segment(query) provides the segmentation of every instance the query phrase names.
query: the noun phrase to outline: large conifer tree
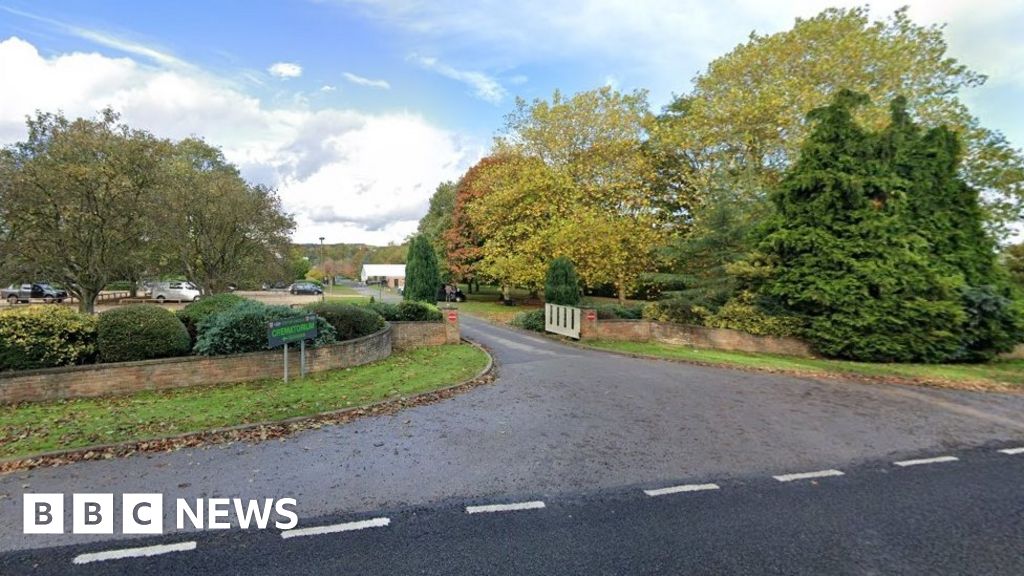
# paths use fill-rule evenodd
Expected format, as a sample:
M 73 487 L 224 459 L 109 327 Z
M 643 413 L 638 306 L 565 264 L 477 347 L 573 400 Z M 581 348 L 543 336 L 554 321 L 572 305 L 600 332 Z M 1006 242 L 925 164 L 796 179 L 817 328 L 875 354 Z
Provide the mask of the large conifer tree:
M 407 258 L 405 286 L 403 296 L 404 300 L 435 302 L 440 281 L 440 277 L 436 254 L 428 239 L 422 235 L 417 235 L 411 240 Z

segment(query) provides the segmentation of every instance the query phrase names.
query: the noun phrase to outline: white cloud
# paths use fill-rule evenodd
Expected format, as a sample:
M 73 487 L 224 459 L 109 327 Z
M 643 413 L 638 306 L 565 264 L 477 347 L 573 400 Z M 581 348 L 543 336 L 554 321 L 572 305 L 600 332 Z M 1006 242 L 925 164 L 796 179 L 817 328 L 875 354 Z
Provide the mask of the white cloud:
M 332 85 L 324 85 L 319 88 L 320 92 L 326 93 L 335 92 L 338 88 Z
M 0 42 L 0 70 L 7 81 L 0 95 L 0 145 L 25 138 L 24 118 L 38 109 L 49 111 L 63 110 L 67 116 L 92 116 L 104 106 L 113 106 L 131 126 L 150 130 L 156 135 L 174 138 L 197 135 L 222 148 L 227 158 L 238 165 L 247 178 L 277 187 L 287 210 L 295 214 L 298 226 L 294 239 L 308 243 L 323 235 L 330 241 L 382 243 L 400 241 L 415 229 L 418 218 L 426 211 L 429 198 L 439 182 L 456 178 L 483 153 L 482 147 L 440 128 L 413 113 L 370 114 L 344 109 L 311 110 L 302 104 L 272 107 L 216 77 L 193 70 L 152 69 L 127 58 L 111 58 L 95 53 L 73 53 L 44 57 L 27 41 L 11 38 Z
M 504 98 L 507 90 L 495 79 L 481 72 L 457 69 L 441 62 L 436 58 L 411 54 L 410 59 L 424 68 L 438 73 L 446 77 L 463 83 L 471 87 L 475 96 L 493 104 L 499 104 Z
M 345 79 L 354 84 L 363 86 L 388 90 L 391 86 L 386 80 L 380 79 L 372 79 L 364 77 L 348 72 L 344 72 L 343 75 Z
M 272 75 L 282 78 L 295 78 L 301 76 L 303 69 L 299 64 L 286 62 L 279 62 L 272 65 L 266 70 Z

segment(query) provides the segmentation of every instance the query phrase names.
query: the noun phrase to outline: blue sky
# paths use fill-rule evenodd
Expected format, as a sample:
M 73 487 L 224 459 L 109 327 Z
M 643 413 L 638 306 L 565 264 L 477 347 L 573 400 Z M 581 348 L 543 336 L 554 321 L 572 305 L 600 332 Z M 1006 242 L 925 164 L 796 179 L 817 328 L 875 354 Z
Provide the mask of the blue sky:
M 853 2 L 725 0 L 608 0 L 552 1 L 293 0 L 278 2 L 95 2 L 0 0 L 0 144 L 23 138 L 23 117 L 37 108 L 87 116 L 110 104 L 131 124 L 171 138 L 198 135 L 219 146 L 248 178 L 276 186 L 299 224 L 294 239 L 382 243 L 401 240 L 412 231 L 438 181 L 456 178 L 485 152 L 515 97 L 548 97 L 556 88 L 568 93 L 608 84 L 623 90 L 648 88 L 654 109 L 689 89 L 690 79 L 710 61 L 744 40 L 751 31 L 772 32 L 789 28 L 796 16 L 811 16 L 830 5 L 857 5 Z M 991 77 L 986 86 L 961 95 L 985 125 L 1003 131 L 1017 147 L 1024 144 L 1024 118 L 1017 112 L 1024 93 L 1024 39 L 1024 3 L 1009 0 L 909 2 L 911 17 L 922 23 L 946 23 L 951 55 Z M 875 1 L 872 13 L 881 17 L 905 2 Z

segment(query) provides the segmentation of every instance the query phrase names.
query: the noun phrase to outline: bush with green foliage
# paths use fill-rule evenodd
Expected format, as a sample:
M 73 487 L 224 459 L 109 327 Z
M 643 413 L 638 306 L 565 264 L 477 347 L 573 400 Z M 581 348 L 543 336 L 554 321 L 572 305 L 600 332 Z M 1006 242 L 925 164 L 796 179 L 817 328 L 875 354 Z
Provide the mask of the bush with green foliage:
M 44 368 L 88 363 L 94 360 L 96 355 L 96 330 L 97 320 L 95 316 L 82 314 L 65 306 L 39 306 L 17 307 L 0 312 L 0 371 Z
M 403 300 L 410 301 L 436 302 L 438 288 L 441 282 L 436 254 L 428 239 L 422 235 L 418 235 L 411 240 L 407 257 L 405 286 L 403 293 Z
M 210 316 L 198 324 L 198 335 L 193 351 L 200 355 L 222 355 L 261 351 L 267 348 L 267 327 L 269 322 L 298 316 L 303 312 L 284 306 L 269 306 L 258 301 L 246 300 L 228 309 Z M 335 342 L 335 329 L 323 318 L 318 317 L 317 324 L 319 335 L 312 345 L 317 346 Z
M 442 313 L 435 305 L 424 302 L 414 301 L 404 301 L 397 304 L 385 303 L 371 303 L 365 306 L 374 311 L 386 320 L 390 322 L 395 321 L 438 321 L 442 320 Z
M 565 257 L 558 257 L 551 261 L 547 270 L 545 282 L 545 303 L 572 306 L 578 306 L 581 298 L 578 277 L 572 261 Z
M 532 331 L 545 332 L 545 314 L 544 309 L 537 309 L 518 313 L 510 321 L 510 325 Z
M 172 357 L 188 355 L 191 344 L 187 329 L 173 312 L 158 306 L 147 304 L 137 304 L 112 309 L 99 315 L 97 326 L 97 347 L 101 362 L 120 362 Z
M 772 271 L 762 285 L 762 292 L 809 322 L 804 335 L 818 351 L 828 356 L 866 361 L 937 362 L 954 359 L 963 345 L 962 327 L 968 318 L 958 298 L 967 270 L 956 268 L 952 259 L 938 256 L 934 242 L 951 225 L 972 229 L 981 223 L 967 205 L 978 200 L 976 192 L 944 181 L 957 178 L 956 172 L 931 163 L 948 160 L 936 152 L 948 143 L 948 137 L 931 130 L 930 143 L 910 128 L 901 101 L 894 102 L 892 126 L 883 133 L 868 133 L 854 121 L 852 110 L 865 102 L 867 97 L 844 90 L 827 106 L 815 110 L 807 117 L 816 123 L 795 164 L 789 169 L 772 197 L 777 208 L 751 260 L 762 260 Z M 929 182 L 924 188 L 914 183 L 919 177 Z M 952 209 L 957 215 L 951 218 L 943 211 Z M 919 217 L 931 220 L 927 224 L 916 221 Z M 985 269 L 978 261 L 971 268 Z M 956 250 L 972 251 L 958 244 Z M 976 240 L 974 233 L 962 237 Z
M 310 311 L 315 313 L 333 327 L 335 334 L 335 338 L 339 341 L 350 340 L 374 333 L 384 328 L 384 319 L 375 311 L 366 307 L 336 302 L 323 302 L 312 304 L 306 307 Z
M 800 335 L 803 327 L 803 321 L 797 317 L 769 313 L 758 301 L 757 295 L 748 291 L 743 291 L 728 301 L 719 309 L 705 318 L 704 325 L 713 328 L 720 328 L 736 330 L 755 335 L 783 337 Z
M 703 325 L 709 313 L 707 309 L 693 304 L 689 299 L 676 297 L 648 303 L 642 308 L 642 315 L 644 319 L 698 326 Z
M 596 310 L 599 319 L 639 319 L 643 318 L 643 306 L 625 306 L 617 304 L 599 304 L 590 306 Z
M 193 344 L 197 337 L 198 325 L 209 316 L 224 311 L 244 301 L 243 297 L 230 293 L 222 293 L 204 297 L 197 301 L 191 303 L 176 312 L 176 316 L 186 326 Z
M 991 360 L 999 353 L 1011 351 L 1016 344 L 1024 340 L 1024 316 L 1020 311 L 1021 304 L 1010 299 L 1008 290 L 1000 291 L 991 286 L 967 287 L 961 292 L 961 301 L 967 316 L 962 335 L 962 348 L 954 359 L 974 362 Z

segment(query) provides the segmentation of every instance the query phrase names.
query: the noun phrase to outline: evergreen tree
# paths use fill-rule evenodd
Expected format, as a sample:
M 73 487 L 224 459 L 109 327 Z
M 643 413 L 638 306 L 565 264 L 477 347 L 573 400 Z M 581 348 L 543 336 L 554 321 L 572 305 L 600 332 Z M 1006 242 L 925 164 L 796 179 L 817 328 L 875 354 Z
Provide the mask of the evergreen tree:
M 555 304 L 573 306 L 578 306 L 580 299 L 579 279 L 572 261 L 564 257 L 559 257 L 551 261 L 547 271 L 545 285 L 545 302 Z
M 414 237 L 410 243 L 406 266 L 406 280 L 403 296 L 405 300 L 416 301 L 435 302 L 438 288 L 440 283 L 440 278 L 436 254 L 428 239 L 421 235 Z
M 957 298 L 961 282 L 932 256 L 929 243 L 909 221 L 908 195 L 914 192 L 912 182 L 902 178 L 881 152 L 880 138 L 863 130 L 853 120 L 852 109 L 866 102 L 866 96 L 843 90 L 828 106 L 817 109 L 807 116 L 815 124 L 797 162 L 785 175 L 773 198 L 777 212 L 759 248 L 775 271 L 763 290 L 809 321 L 807 337 L 819 351 L 829 356 L 874 361 L 940 361 L 953 357 L 961 346 L 959 330 L 967 318 Z M 897 142 L 896 156 L 907 154 Z

